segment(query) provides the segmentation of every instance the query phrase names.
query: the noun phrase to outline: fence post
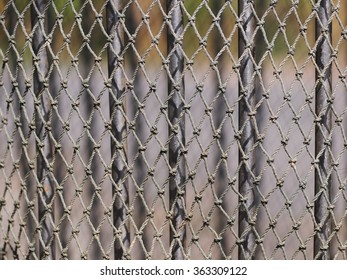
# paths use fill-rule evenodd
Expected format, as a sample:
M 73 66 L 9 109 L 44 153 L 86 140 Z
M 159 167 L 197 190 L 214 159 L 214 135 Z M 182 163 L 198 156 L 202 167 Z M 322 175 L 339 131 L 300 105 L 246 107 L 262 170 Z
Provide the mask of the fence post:
M 184 80 L 183 75 L 184 63 L 184 59 L 181 41 L 183 33 L 183 14 L 180 5 L 183 0 L 167 0 L 167 11 L 169 23 L 167 34 L 167 48 L 169 64 L 168 91 L 169 95 L 168 106 L 168 113 L 170 121 L 169 130 L 169 135 L 170 139 L 169 146 L 169 160 L 170 168 L 169 191 L 170 209 L 172 216 L 172 224 L 170 228 L 170 233 L 171 255 L 172 259 L 184 259 L 184 246 L 186 234 L 186 230 L 184 224 L 185 214 L 184 210 L 185 206 L 185 194 L 184 185 L 186 178 L 185 162 L 183 152 L 185 145 L 185 121 L 183 109 L 184 107 Z
M 115 259 L 127 258 L 127 249 L 130 243 L 129 223 L 127 221 L 127 208 L 129 201 L 129 195 L 128 184 L 126 176 L 127 170 L 127 151 L 126 136 L 127 126 L 125 116 L 125 79 L 122 67 L 123 62 L 122 52 L 124 48 L 124 32 L 122 24 L 123 19 L 121 17 L 123 6 L 123 0 L 109 0 L 106 10 L 107 24 L 107 31 L 109 35 L 110 41 L 108 49 L 108 66 L 109 78 L 111 83 L 110 87 L 109 102 L 111 125 L 111 148 L 112 170 L 113 212 L 113 222 L 116 229 L 115 234 L 116 239 L 114 249 Z
M 315 109 L 317 118 L 315 128 L 315 155 L 316 159 L 315 180 L 315 194 L 317 198 L 315 201 L 315 218 L 314 257 L 317 259 L 329 259 L 330 257 L 327 241 L 331 232 L 331 218 L 329 213 L 331 180 L 330 172 L 331 166 L 331 158 L 330 154 L 331 144 L 331 135 L 330 135 L 332 120 L 332 110 L 330 102 L 332 88 L 331 81 L 331 38 L 332 28 L 330 20 L 331 12 L 331 0 L 321 0 L 317 2 L 316 35 L 317 46 L 316 49 L 316 62 L 317 66 L 316 71 L 316 105 Z
M 36 150 L 37 156 L 36 160 L 37 170 L 36 168 L 38 183 L 37 190 L 38 198 L 39 226 L 38 230 L 39 234 L 39 259 L 54 259 L 55 255 L 54 245 L 53 226 L 52 221 L 54 221 L 54 208 L 52 204 L 52 200 L 54 192 L 54 187 L 51 175 L 48 171 L 48 165 L 52 159 L 52 146 L 49 137 L 49 131 L 51 114 L 51 110 L 48 86 L 49 86 L 47 74 L 48 74 L 48 59 L 46 47 L 45 16 L 48 1 L 44 0 L 36 0 L 32 2 L 31 11 L 31 20 L 33 31 L 32 45 L 34 53 L 33 61 L 34 67 L 34 90 L 36 98 L 35 101 L 35 114 Z
M 254 5 L 253 1 L 247 0 L 238 0 L 238 11 L 240 23 L 238 34 L 239 39 L 238 44 L 238 50 L 240 63 L 239 74 L 239 123 L 240 139 L 239 162 L 240 167 L 239 172 L 239 190 L 240 194 L 239 201 L 239 254 L 239 259 L 251 259 L 256 246 L 255 241 L 254 226 L 252 214 L 255 208 L 255 199 L 254 190 L 252 182 L 252 173 L 254 172 L 255 160 L 253 153 L 255 138 L 255 132 L 254 128 L 255 116 L 252 111 L 255 106 L 255 79 L 252 77 L 254 73 L 254 42 L 251 41 L 254 34 L 255 24 L 255 17 L 253 13 L 252 5 Z

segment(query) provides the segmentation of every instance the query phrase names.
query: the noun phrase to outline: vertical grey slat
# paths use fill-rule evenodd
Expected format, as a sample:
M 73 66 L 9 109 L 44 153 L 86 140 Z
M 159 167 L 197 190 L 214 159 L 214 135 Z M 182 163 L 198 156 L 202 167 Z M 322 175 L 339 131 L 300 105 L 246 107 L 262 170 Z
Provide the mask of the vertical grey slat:
M 106 14 L 107 20 L 107 31 L 111 39 L 111 42 L 108 49 L 108 65 L 109 77 L 111 81 L 111 85 L 109 97 L 109 103 L 111 123 L 111 131 L 113 136 L 111 140 L 111 155 L 114 160 L 112 163 L 112 176 L 114 184 L 112 188 L 114 200 L 113 211 L 113 220 L 116 231 L 116 237 L 114 250 L 115 254 L 115 259 L 121 259 L 128 258 L 126 250 L 129 246 L 130 242 L 129 224 L 127 221 L 127 206 L 129 202 L 129 195 L 128 184 L 126 176 L 127 168 L 127 154 L 126 135 L 127 127 L 126 120 L 124 116 L 125 112 L 125 79 L 122 67 L 123 61 L 122 52 L 124 48 L 124 33 L 120 16 L 123 8 L 123 0 L 110 0 L 107 4 L 107 10 Z
M 34 66 L 34 90 L 36 98 L 35 105 L 35 122 L 37 139 L 36 148 L 37 150 L 36 169 L 38 181 L 39 181 L 37 195 L 38 193 L 38 201 L 39 221 L 40 225 L 39 232 L 39 259 L 54 259 L 55 255 L 54 245 L 53 226 L 50 219 L 54 220 L 54 209 L 52 203 L 52 199 L 54 192 L 54 187 L 51 175 L 48 171 L 48 165 L 52 159 L 52 147 L 49 138 L 48 129 L 49 125 L 47 125 L 50 120 L 51 107 L 50 103 L 48 87 L 48 59 L 46 46 L 45 17 L 46 7 L 48 1 L 44 0 L 36 0 L 32 2 L 31 11 L 31 18 L 32 28 L 34 29 L 32 41 L 32 45 L 34 52 L 33 62 Z
M 146 201 L 147 195 L 150 191 L 146 187 L 146 175 L 147 167 L 145 161 L 146 161 L 144 153 L 139 151 L 139 147 L 146 141 L 145 130 L 146 125 L 145 118 L 140 112 L 136 118 L 135 133 L 139 142 L 134 141 L 132 149 L 141 153 L 134 162 L 134 175 L 136 183 L 135 182 L 135 187 L 143 188 L 142 196 Z M 133 77 L 136 76 L 133 80 L 133 85 L 134 89 L 142 89 L 145 83 L 145 79 L 138 61 L 138 57 L 133 53 L 127 56 L 127 64 Z M 143 229 L 142 237 L 143 249 L 138 253 L 141 254 L 138 259 L 151 259 L 151 246 L 152 242 L 151 240 L 152 236 L 150 227 L 146 226 Z M 131 5 L 129 13 L 129 18 L 127 18 L 127 28 L 129 33 L 133 35 L 135 34 L 139 24 L 141 24 L 141 19 L 137 17 L 138 10 L 136 5 Z M 133 214 L 136 218 L 139 225 L 144 223 L 148 217 L 145 203 L 139 203 L 138 207 L 135 208 Z M 144 100 L 145 92 L 143 89 L 136 92 L 136 99 L 129 95 L 130 101 L 128 104 L 133 108 L 129 108 L 134 113 L 138 112 L 139 108 L 139 104 L 137 100 Z M 141 40 L 137 40 L 131 43 L 132 47 L 138 49 L 141 45 Z
M 240 194 L 239 203 L 239 259 L 252 259 L 252 253 L 255 249 L 255 242 L 254 225 L 251 221 L 253 212 L 255 208 L 255 199 L 251 173 L 254 172 L 255 160 L 252 149 L 255 142 L 255 132 L 254 128 L 255 116 L 250 115 L 255 106 L 255 79 L 251 79 L 254 73 L 254 65 L 252 59 L 254 56 L 254 42 L 251 41 L 254 32 L 255 24 L 255 18 L 252 9 L 253 1 L 245 0 L 238 1 L 238 10 L 240 23 L 243 28 L 239 28 L 239 44 L 238 48 L 240 63 L 239 100 L 239 119 L 240 141 L 239 162 L 240 166 L 239 175 L 239 190 Z
M 182 46 L 177 39 L 181 37 L 183 33 L 183 15 L 180 5 L 182 0 L 167 0 L 167 8 L 170 24 L 167 35 L 167 45 L 169 64 L 169 72 L 170 76 L 168 80 L 168 92 L 170 97 L 168 104 L 168 112 L 171 125 L 169 128 L 169 136 L 172 137 L 169 144 L 169 162 L 171 170 L 169 184 L 169 192 L 170 208 L 172 212 L 172 223 L 170 231 L 170 243 L 172 247 L 171 254 L 172 259 L 184 259 L 184 247 L 186 232 L 184 225 L 185 214 L 184 210 L 185 204 L 185 196 L 184 183 L 186 179 L 185 161 L 182 153 L 185 145 L 185 119 L 183 114 L 184 100 L 184 80 L 182 76 L 184 65 L 184 59 Z
M 228 185 L 227 168 L 225 163 L 227 159 L 223 160 L 220 162 L 223 157 L 223 153 L 227 150 L 227 139 L 229 135 L 223 122 L 226 110 L 226 103 L 224 93 L 221 92 L 221 87 L 226 75 L 225 59 L 224 57 L 225 53 L 222 53 L 218 58 L 218 63 L 215 69 L 215 74 L 213 84 L 215 93 L 219 95 L 216 101 L 216 106 L 217 110 L 213 110 L 213 116 L 216 128 L 220 131 L 220 137 L 216 140 L 221 149 L 218 148 L 215 153 L 215 157 L 214 161 L 216 166 L 220 163 L 216 173 L 216 179 L 215 186 L 219 200 L 220 200 Z M 212 1 L 210 5 L 215 17 L 219 16 L 217 23 L 223 32 L 223 23 L 227 18 L 225 12 L 221 13 L 220 12 L 224 5 L 224 1 Z M 213 55 L 215 59 L 224 47 L 225 42 L 222 38 L 218 29 L 216 28 L 211 34 L 213 42 Z M 229 235 L 225 233 L 219 245 L 221 250 L 219 259 L 225 259 L 227 256 L 227 251 L 229 246 L 228 242 L 230 242 Z M 224 231 L 226 222 L 224 217 L 221 217 L 217 222 L 218 233 Z M 224 211 L 228 212 L 229 201 L 223 197 L 221 206 Z
M 318 69 L 316 69 L 316 79 L 317 83 L 316 90 L 316 115 L 317 117 L 315 129 L 315 151 L 316 159 L 315 182 L 315 192 L 317 199 L 315 202 L 315 219 L 316 223 L 314 243 L 314 257 L 318 259 L 329 259 L 330 257 L 327 240 L 331 232 L 331 218 L 329 214 L 331 179 L 329 170 L 331 169 L 331 158 L 329 150 L 331 143 L 330 134 L 332 122 L 332 109 L 329 100 L 332 94 L 331 73 L 331 63 L 329 63 L 332 51 L 330 46 L 332 33 L 331 23 L 328 22 L 331 15 L 331 0 L 322 0 L 317 2 L 318 14 L 316 21 L 316 38 L 317 42 L 316 57 L 316 62 Z
M 99 200 L 94 197 L 95 193 L 95 189 L 94 182 L 97 182 L 99 174 L 100 168 L 97 164 L 97 157 L 93 154 L 94 144 L 91 138 L 87 137 L 86 149 L 87 157 L 89 160 L 91 175 L 91 179 L 86 187 L 88 190 L 88 200 L 93 202 L 90 215 L 90 220 L 94 228 L 97 228 L 102 218 L 102 206 Z M 90 73 L 95 63 L 92 55 L 88 47 L 89 43 L 86 43 L 81 52 L 80 59 L 83 69 L 81 73 L 87 81 L 90 87 L 83 92 L 84 97 L 83 102 L 84 108 L 88 113 L 94 105 L 94 100 L 91 95 L 94 91 L 94 85 L 96 82 L 95 76 Z M 90 9 L 84 9 L 81 24 L 85 33 L 84 36 L 88 33 L 94 20 L 94 12 Z M 101 258 L 102 252 L 98 242 L 93 242 L 89 250 L 89 258 L 93 260 Z M 90 123 L 89 132 L 92 137 L 95 137 L 97 128 L 96 125 L 95 117 L 89 118 Z M 98 237 L 102 243 L 101 236 Z

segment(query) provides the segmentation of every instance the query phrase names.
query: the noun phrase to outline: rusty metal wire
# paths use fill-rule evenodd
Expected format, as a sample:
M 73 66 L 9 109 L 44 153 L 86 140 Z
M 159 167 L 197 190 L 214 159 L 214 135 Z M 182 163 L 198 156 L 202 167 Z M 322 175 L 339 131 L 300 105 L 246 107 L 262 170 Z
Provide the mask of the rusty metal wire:
M 192 1 L 174 0 L 0 0 L 0 259 L 347 259 L 347 209 L 346 186 L 347 179 L 346 92 L 347 5 L 339 0 Z

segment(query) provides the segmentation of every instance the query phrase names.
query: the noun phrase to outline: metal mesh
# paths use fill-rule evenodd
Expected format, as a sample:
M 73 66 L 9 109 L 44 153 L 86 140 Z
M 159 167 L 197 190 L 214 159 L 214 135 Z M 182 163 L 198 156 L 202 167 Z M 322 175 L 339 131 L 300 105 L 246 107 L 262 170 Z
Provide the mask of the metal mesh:
M 0 259 L 346 259 L 347 238 L 346 197 L 347 166 L 346 111 L 346 85 L 347 7 L 344 1 L 266 0 L 262 1 L 154 0 L 0 0 L 0 13 Z

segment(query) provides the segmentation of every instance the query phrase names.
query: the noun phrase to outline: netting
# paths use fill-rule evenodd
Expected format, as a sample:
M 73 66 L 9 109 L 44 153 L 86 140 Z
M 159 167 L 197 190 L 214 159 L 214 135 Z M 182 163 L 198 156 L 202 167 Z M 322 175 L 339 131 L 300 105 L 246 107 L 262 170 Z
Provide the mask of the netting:
M 339 0 L 290 0 L 239 1 L 177 0 L 0 0 L 0 259 L 346 259 L 347 234 L 346 211 L 347 152 L 346 125 L 347 86 L 346 82 L 347 4 Z

